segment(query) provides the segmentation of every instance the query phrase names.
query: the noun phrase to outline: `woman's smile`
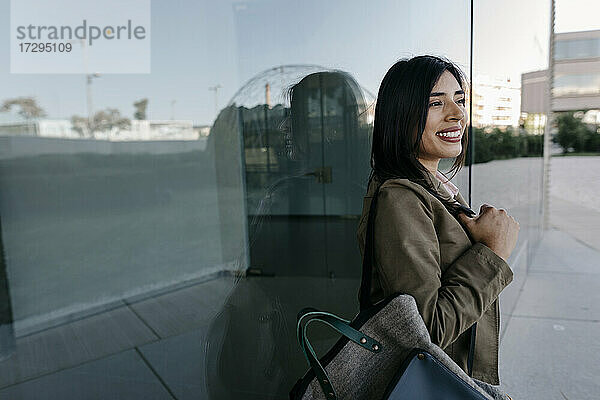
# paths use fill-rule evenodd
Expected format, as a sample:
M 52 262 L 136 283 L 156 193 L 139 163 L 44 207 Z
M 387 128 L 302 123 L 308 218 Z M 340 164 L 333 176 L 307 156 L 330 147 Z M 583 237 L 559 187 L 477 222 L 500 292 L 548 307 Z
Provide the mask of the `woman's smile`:
M 452 143 L 456 143 L 461 141 L 462 137 L 462 130 L 460 126 L 457 126 L 449 128 L 436 132 L 436 136 L 438 136 L 441 140 Z

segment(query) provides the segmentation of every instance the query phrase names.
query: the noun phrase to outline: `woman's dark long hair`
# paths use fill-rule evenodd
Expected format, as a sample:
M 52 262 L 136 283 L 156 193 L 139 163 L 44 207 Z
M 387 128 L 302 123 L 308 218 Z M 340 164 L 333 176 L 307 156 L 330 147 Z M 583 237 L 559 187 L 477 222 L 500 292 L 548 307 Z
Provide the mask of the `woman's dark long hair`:
M 430 180 L 426 169 L 418 160 L 420 145 L 428 114 L 430 93 L 443 72 L 447 70 L 455 77 L 462 89 L 466 92 L 467 80 L 465 75 L 458 66 L 444 58 L 434 56 L 424 55 L 398 61 L 388 71 L 382 81 L 377 98 L 372 139 L 370 183 L 374 177 L 381 182 L 395 178 L 405 178 L 420 185 L 441 201 L 451 214 L 458 215 L 457 204 L 440 197 L 434 190 L 434 183 Z M 450 170 L 453 174 L 450 179 L 461 169 L 464 163 L 469 136 L 465 134 L 462 138 L 462 151 L 456 158 Z

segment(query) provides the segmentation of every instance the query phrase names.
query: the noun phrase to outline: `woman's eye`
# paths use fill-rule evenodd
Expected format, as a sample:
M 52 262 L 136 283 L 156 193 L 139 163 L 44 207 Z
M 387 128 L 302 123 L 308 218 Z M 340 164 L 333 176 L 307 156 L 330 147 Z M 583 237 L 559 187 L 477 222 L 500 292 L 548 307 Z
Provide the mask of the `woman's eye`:
M 429 104 L 430 107 L 435 106 L 440 106 L 444 104 L 440 101 L 436 101 Z M 461 104 L 465 105 L 466 103 L 466 98 L 463 98 L 458 100 L 455 102 Z

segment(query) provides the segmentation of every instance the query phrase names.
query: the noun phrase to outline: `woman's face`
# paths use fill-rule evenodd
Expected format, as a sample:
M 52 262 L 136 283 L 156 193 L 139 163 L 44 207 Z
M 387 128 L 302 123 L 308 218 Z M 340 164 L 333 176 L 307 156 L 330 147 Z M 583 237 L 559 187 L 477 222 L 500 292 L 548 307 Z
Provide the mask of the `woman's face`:
M 431 170 L 436 170 L 439 160 L 443 158 L 452 158 L 458 156 L 462 150 L 461 142 L 467 122 L 464 92 L 455 78 L 450 72 L 445 70 L 435 85 L 430 95 L 427 120 L 420 145 L 420 150 L 418 158 L 420 162 Z

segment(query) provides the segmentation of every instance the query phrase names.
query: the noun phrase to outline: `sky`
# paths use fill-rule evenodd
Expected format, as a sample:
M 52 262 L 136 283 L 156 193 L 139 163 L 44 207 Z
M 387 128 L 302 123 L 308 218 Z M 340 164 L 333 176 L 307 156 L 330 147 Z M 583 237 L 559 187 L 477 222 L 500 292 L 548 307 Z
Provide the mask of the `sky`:
M 600 2 L 596 0 L 556 0 L 556 9 L 555 32 L 559 33 L 566 32 L 592 30 L 600 29 Z
M 365 88 L 375 94 L 384 74 L 397 59 L 418 54 L 434 54 L 446 56 L 468 70 L 470 30 L 470 0 L 447 1 L 429 0 L 426 11 L 420 2 L 407 0 L 307 0 L 301 1 L 263 0 L 183 0 L 179 1 L 155 0 L 151 3 L 151 74 L 104 74 L 92 81 L 93 109 L 117 108 L 130 119 L 134 113 L 133 102 L 143 98 L 149 98 L 148 119 L 188 119 L 199 125 L 210 125 L 215 117 L 215 93 L 208 88 L 219 84 L 218 105 L 221 109 L 246 82 L 264 70 L 280 65 L 299 64 L 315 64 L 347 71 Z M 520 80 L 520 73 L 547 68 L 549 32 L 549 0 L 504 0 L 501 7 L 493 0 L 474 1 L 474 73 Z M 6 28 L 0 30 L 0 53 L 5 54 L 0 60 L 0 100 L 20 96 L 35 96 L 50 118 L 68 118 L 86 113 L 86 91 L 85 76 L 81 74 L 11 74 L 9 68 L 10 0 L 0 0 L 0 15 Z M 600 1 L 557 0 L 556 32 L 599 29 Z

